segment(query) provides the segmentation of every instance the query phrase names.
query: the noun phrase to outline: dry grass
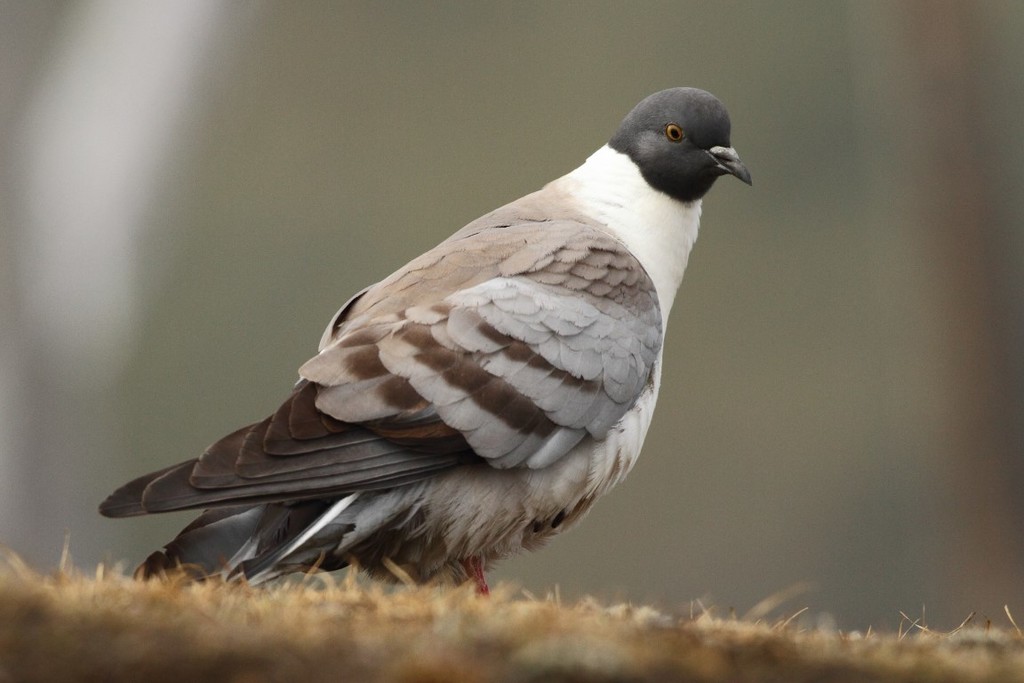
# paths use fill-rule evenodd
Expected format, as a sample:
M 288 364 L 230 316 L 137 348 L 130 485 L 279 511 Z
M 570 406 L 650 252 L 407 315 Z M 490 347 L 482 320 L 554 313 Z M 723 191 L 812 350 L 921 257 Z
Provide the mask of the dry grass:
M 945 635 L 909 624 L 900 633 L 856 635 L 797 629 L 793 618 L 768 623 L 715 617 L 709 613 L 672 617 L 648 608 L 623 605 L 604 607 L 590 601 L 570 606 L 520 596 L 500 587 L 489 600 L 462 589 L 418 588 L 385 589 L 378 585 L 313 576 L 297 583 L 268 588 L 212 583 L 197 585 L 173 581 L 140 583 L 100 569 L 94 578 L 65 572 L 40 577 L 9 556 L 0 567 L 0 683 L 27 681 L 215 681 L 219 683 L 254 683 L 264 681 L 402 681 L 406 682 L 631 681 L 743 682 L 874 681 L 1024 682 L 1024 637 L 1017 629 L 963 627 Z

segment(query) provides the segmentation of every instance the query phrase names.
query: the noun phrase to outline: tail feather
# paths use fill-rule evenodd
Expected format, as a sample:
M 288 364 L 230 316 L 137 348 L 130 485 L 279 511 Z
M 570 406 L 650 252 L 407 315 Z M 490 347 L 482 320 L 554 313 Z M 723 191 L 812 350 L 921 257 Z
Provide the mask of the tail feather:
M 405 529 L 398 537 L 416 536 L 418 532 L 419 490 L 413 489 L 389 491 L 357 499 L 357 494 L 339 500 L 289 542 L 281 544 L 277 550 L 265 553 L 241 564 L 238 568 L 252 582 L 261 582 L 291 571 L 299 571 L 315 566 L 328 571 L 340 569 L 349 565 L 350 558 L 354 555 L 363 569 L 373 572 L 378 569 L 384 557 L 395 558 L 401 552 L 402 542 L 393 545 L 386 540 L 389 533 L 399 529 Z M 368 548 L 366 544 L 371 539 L 379 539 Z M 389 570 L 379 575 L 390 576 Z
M 136 577 L 147 578 L 181 568 L 199 578 L 211 576 L 232 567 L 231 561 L 238 552 L 255 533 L 264 515 L 264 506 L 221 508 L 205 512 L 182 531 L 160 551 L 152 553 L 136 570 Z
M 301 548 L 315 535 L 326 526 L 335 520 L 358 499 L 360 494 L 356 493 L 342 498 L 337 501 L 310 523 L 299 528 L 299 532 L 294 534 L 262 552 L 257 556 L 242 563 L 239 568 L 251 583 L 256 583 L 273 578 L 277 575 L 276 568 L 292 553 Z
M 218 575 L 227 578 L 245 578 L 253 584 L 271 579 L 280 574 L 279 565 L 290 565 L 287 558 L 327 525 L 337 519 L 360 495 L 354 494 L 333 502 L 320 500 L 294 504 L 272 504 L 211 509 L 206 511 L 161 550 L 153 553 L 136 569 L 136 577 L 146 578 L 180 570 L 198 580 Z

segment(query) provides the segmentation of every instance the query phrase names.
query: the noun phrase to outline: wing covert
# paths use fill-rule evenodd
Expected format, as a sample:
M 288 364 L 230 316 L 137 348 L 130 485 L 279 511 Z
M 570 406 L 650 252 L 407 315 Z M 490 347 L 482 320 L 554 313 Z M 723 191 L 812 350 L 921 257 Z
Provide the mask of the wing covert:
M 414 293 L 399 286 L 406 308 L 384 299 L 372 288 L 356 305 L 322 352 L 300 369 L 301 376 L 321 386 L 316 407 L 344 422 L 391 419 L 430 406 L 444 424 L 460 432 L 475 452 L 497 467 L 544 467 L 559 458 L 587 435 L 601 439 L 633 404 L 650 377 L 662 340 L 661 318 L 653 285 L 636 259 L 617 240 L 585 224 L 568 220 L 510 226 L 468 240 L 463 244 L 447 242 L 409 265 L 422 284 Z M 404 282 L 407 274 L 401 271 L 390 278 L 392 287 Z

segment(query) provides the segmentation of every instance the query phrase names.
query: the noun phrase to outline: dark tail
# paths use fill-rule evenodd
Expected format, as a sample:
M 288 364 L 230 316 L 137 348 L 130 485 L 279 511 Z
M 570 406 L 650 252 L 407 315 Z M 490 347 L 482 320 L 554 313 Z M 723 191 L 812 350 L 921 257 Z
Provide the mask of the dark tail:
M 181 570 L 197 579 L 209 577 L 232 569 L 237 562 L 233 560 L 256 533 L 264 512 L 264 506 L 222 508 L 206 511 L 184 529 L 160 551 L 153 552 L 135 571 L 136 578 L 148 578 L 169 572 Z
M 181 571 L 198 580 L 218 575 L 227 578 L 243 575 L 251 579 L 266 580 L 280 574 L 273 571 L 274 565 L 293 548 L 300 538 L 331 506 L 327 501 L 310 501 L 293 505 L 273 504 L 219 508 L 206 511 L 161 550 L 153 553 L 135 571 L 136 578 L 147 578 L 175 571 Z

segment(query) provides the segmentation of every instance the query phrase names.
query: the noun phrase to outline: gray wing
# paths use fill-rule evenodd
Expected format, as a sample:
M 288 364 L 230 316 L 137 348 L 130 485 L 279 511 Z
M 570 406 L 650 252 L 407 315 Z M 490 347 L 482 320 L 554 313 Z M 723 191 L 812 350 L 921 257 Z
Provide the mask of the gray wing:
M 303 380 L 274 416 L 218 440 L 199 458 L 141 477 L 118 490 L 100 506 L 104 515 L 121 516 L 185 508 L 310 499 L 408 484 L 470 462 L 487 462 L 496 467 L 544 467 L 558 460 L 587 435 L 600 440 L 634 403 L 650 377 L 662 340 L 661 317 L 653 284 L 637 260 L 619 242 L 589 223 L 563 218 L 552 220 L 535 208 L 532 195 L 475 222 L 380 283 L 355 296 L 327 327 L 320 353 L 299 369 Z
M 413 274 L 444 296 L 409 299 L 410 305 L 377 306 L 366 301 L 349 322 L 336 329 L 324 350 L 300 369 L 300 375 L 321 387 L 316 404 L 321 411 L 343 422 L 372 422 L 427 409 L 463 436 L 473 451 L 496 467 L 546 467 L 588 435 L 600 440 L 634 403 L 649 378 L 662 341 L 661 318 L 653 285 L 635 258 L 616 240 L 586 224 L 563 221 L 521 224 L 477 235 L 460 249 L 448 242 L 447 258 L 457 262 L 444 268 L 444 258 Z M 476 270 L 491 268 L 487 278 L 465 278 L 465 286 L 444 286 L 465 263 Z M 391 288 L 400 290 L 404 278 L 398 277 Z M 489 263 L 490 254 L 505 256 Z

